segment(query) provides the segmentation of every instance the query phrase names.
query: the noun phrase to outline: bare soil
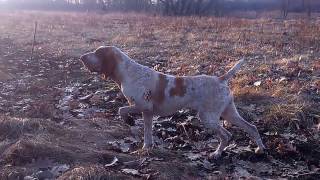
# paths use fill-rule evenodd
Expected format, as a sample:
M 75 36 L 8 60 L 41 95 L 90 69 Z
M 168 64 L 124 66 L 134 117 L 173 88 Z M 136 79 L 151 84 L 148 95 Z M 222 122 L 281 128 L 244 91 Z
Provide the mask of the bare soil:
M 170 179 L 280 179 L 320 179 L 320 139 L 319 135 L 320 111 L 320 18 L 315 18 L 310 20 L 300 19 L 283 20 L 263 18 L 255 19 L 196 17 L 163 17 L 133 14 L 109 14 L 87 13 L 3 11 L 0 15 L 0 173 L 0 179 Z M 264 155 L 257 155 L 253 151 L 255 145 L 241 129 L 225 123 L 225 127 L 233 134 L 233 139 L 220 160 L 208 160 L 208 154 L 214 151 L 218 142 L 213 132 L 207 130 L 198 119 L 195 112 L 188 110 L 182 110 L 169 117 L 154 118 L 154 128 L 155 148 L 147 155 L 131 154 L 143 146 L 143 124 L 140 116 L 133 116 L 136 125 L 131 126 L 122 121 L 117 114 L 118 108 L 127 104 L 116 85 L 112 82 L 88 73 L 78 61 L 80 55 L 96 48 L 101 45 L 115 45 L 122 49 L 138 62 L 162 72 L 177 75 L 190 75 L 205 74 L 220 75 L 227 71 L 238 59 L 245 57 L 247 62 L 242 69 L 230 83 L 240 112 L 246 119 L 256 125 L 268 150 Z M 31 58 L 34 24 L 36 20 L 38 24 L 34 56 Z

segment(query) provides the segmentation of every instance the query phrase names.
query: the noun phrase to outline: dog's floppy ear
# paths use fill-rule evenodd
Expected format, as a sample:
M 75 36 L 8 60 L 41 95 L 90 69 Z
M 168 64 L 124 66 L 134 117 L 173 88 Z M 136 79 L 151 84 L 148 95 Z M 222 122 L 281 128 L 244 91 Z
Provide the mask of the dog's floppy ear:
M 111 76 L 115 73 L 114 72 L 118 64 L 118 60 L 119 58 L 115 51 L 113 47 L 100 47 L 95 51 L 95 55 L 101 62 L 101 70 L 102 74 L 103 74 L 108 77 Z
M 121 74 L 120 74 L 118 69 L 119 67 L 119 65 L 122 60 L 120 52 L 116 47 L 108 46 L 106 47 L 100 47 L 95 51 L 95 55 L 101 62 L 101 75 L 102 73 L 105 77 L 105 78 L 109 77 L 115 81 L 119 84 L 121 80 Z

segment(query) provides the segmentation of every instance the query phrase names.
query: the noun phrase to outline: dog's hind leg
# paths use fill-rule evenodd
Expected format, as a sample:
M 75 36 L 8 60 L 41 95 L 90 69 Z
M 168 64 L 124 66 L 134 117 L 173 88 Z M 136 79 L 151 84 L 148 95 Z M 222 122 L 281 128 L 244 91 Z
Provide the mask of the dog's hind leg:
M 221 126 L 219 122 L 220 114 L 218 116 L 216 113 L 208 112 L 199 112 L 199 116 L 201 120 L 207 128 L 214 130 L 214 131 L 218 136 L 220 140 L 220 143 L 215 152 L 214 152 L 210 154 L 210 158 L 212 158 L 216 159 L 220 157 L 222 153 L 223 150 L 225 149 L 229 142 L 231 138 L 231 133 Z
M 255 151 L 257 153 L 263 153 L 265 147 L 262 142 L 261 138 L 257 129 L 255 125 L 251 124 L 242 118 L 239 114 L 235 106 L 234 102 L 231 102 L 225 109 L 223 113 L 222 112 L 222 117 L 229 122 L 241 128 L 250 135 L 250 136 L 256 143 L 258 147 Z

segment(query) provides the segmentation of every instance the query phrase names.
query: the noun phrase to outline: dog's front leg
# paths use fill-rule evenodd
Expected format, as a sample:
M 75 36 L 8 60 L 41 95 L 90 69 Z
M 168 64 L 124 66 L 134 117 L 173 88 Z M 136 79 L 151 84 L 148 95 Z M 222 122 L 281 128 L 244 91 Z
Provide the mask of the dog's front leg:
M 152 130 L 152 126 L 153 114 L 150 112 L 143 112 L 142 115 L 143 115 L 144 123 L 144 142 L 143 149 L 147 149 L 151 148 L 153 143 Z

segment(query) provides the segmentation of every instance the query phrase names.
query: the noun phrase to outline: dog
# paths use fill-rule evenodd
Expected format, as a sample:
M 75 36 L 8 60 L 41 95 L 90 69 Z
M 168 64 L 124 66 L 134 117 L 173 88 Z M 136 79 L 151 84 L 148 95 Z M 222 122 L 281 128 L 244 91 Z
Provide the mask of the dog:
M 119 108 L 119 113 L 122 119 L 127 120 L 130 113 L 135 114 L 141 113 L 144 121 L 144 142 L 142 150 L 149 150 L 152 146 L 153 142 L 152 131 L 152 122 L 153 116 L 168 116 L 181 109 L 185 108 L 189 108 L 197 111 L 200 119 L 206 127 L 211 129 L 216 133 L 219 138 L 220 142 L 216 150 L 208 156 L 215 159 L 219 158 L 231 139 L 232 134 L 219 124 L 220 117 L 246 131 L 258 146 L 255 150 L 256 153 L 263 153 L 265 146 L 264 146 L 256 126 L 251 124 L 242 118 L 237 111 L 231 91 L 227 84 L 230 79 L 234 76 L 244 62 L 244 59 L 241 60 L 225 74 L 219 77 L 206 75 L 190 76 L 175 76 L 162 73 L 148 67 L 138 64 L 118 48 L 113 46 L 102 46 L 91 52 L 82 55 L 80 59 L 84 65 L 90 72 L 94 72 L 102 75 L 106 78 L 110 78 L 117 83 L 128 102 L 129 106 Z

